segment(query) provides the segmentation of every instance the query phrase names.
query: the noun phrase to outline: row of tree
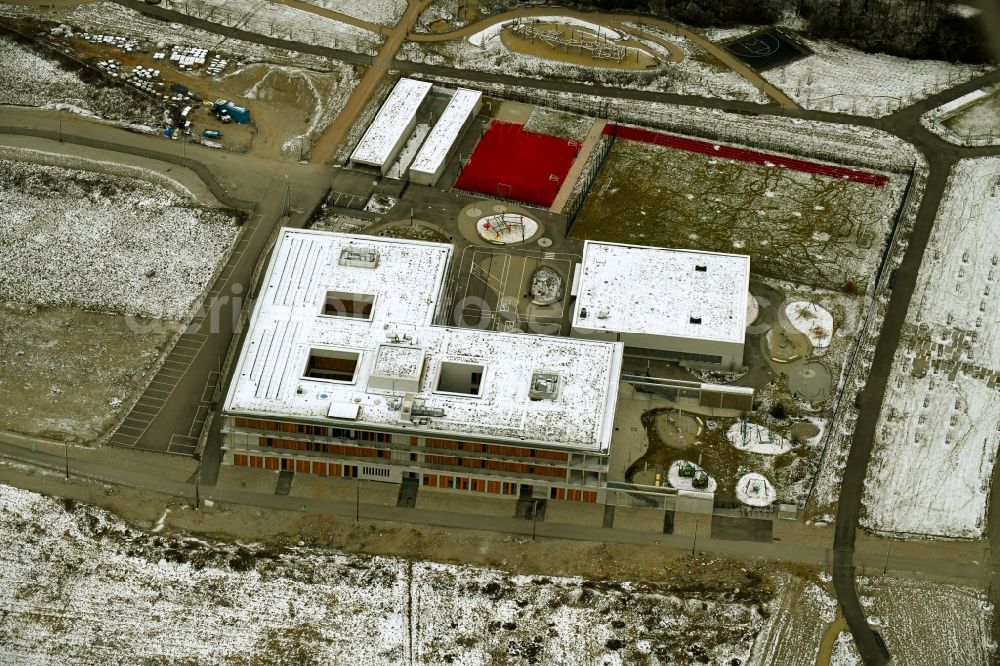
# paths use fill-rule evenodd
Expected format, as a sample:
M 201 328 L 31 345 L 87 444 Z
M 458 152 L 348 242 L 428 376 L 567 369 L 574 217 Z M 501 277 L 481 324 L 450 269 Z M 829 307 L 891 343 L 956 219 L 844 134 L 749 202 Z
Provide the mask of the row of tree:
M 826 38 L 872 53 L 881 53 L 917 59 L 935 59 L 972 63 L 992 62 L 993 57 L 980 16 L 962 16 L 954 11 L 954 3 L 948 0 L 571 0 L 569 4 L 602 10 L 642 12 L 700 27 L 728 27 L 746 24 L 767 26 L 791 12 L 805 19 L 805 36 L 816 39 Z

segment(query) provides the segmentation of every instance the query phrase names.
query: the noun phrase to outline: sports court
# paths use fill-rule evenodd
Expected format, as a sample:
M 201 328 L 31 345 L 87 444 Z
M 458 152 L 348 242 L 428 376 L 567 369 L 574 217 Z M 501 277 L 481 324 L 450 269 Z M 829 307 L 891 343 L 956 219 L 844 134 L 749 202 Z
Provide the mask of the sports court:
M 463 168 L 455 186 L 458 189 L 549 208 L 554 200 L 580 149 L 580 143 L 558 137 L 525 131 L 522 124 L 492 120 Z
M 757 71 L 762 71 L 787 64 L 811 54 L 807 48 L 776 27 L 755 32 L 722 45 L 725 50 L 738 58 Z

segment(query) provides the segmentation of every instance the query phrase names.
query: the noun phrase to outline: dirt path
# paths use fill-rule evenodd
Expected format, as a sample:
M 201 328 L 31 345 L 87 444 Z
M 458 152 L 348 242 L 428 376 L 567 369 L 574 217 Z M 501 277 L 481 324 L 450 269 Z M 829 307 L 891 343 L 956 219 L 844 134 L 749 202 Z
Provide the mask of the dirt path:
M 390 34 L 391 28 L 364 20 L 339 12 L 323 7 L 298 0 L 270 0 L 270 1 L 319 16 L 350 25 L 382 35 Z
M 407 8 L 396 26 L 388 33 L 382 47 L 336 119 L 325 131 L 314 146 L 310 163 L 315 164 L 325 164 L 333 158 L 340 144 L 367 104 L 389 70 L 398 51 L 420 14 L 433 0 L 409 0 Z
M 653 42 L 667 50 L 670 54 L 667 62 L 674 63 L 678 63 L 684 60 L 685 56 L 683 50 L 675 44 L 649 33 L 640 30 L 627 27 L 621 22 L 614 23 L 616 29 L 634 36 L 641 40 Z
M 822 638 L 816 660 L 816 666 L 830 666 L 832 651 L 835 642 L 840 633 L 848 628 L 843 615 L 838 614 L 837 618 L 828 626 Z
M 522 8 L 491 16 L 477 22 L 449 32 L 428 34 L 417 34 L 409 36 L 412 42 L 433 42 L 454 40 L 475 34 L 490 26 L 517 18 L 534 17 L 555 17 L 564 16 L 601 24 L 613 28 L 621 28 L 622 20 L 631 20 L 659 28 L 667 32 L 690 40 L 702 48 L 722 64 L 741 76 L 782 107 L 793 109 L 801 108 L 794 101 L 748 66 L 717 45 L 700 35 L 667 21 L 646 16 L 635 16 L 619 14 L 596 14 L 559 8 L 540 7 L 536 8 Z M 666 47 L 668 42 L 654 39 L 647 34 L 642 33 L 644 39 L 650 39 L 661 45 Z M 679 49 L 674 45 L 670 53 Z M 627 31 L 636 34 L 633 30 Z

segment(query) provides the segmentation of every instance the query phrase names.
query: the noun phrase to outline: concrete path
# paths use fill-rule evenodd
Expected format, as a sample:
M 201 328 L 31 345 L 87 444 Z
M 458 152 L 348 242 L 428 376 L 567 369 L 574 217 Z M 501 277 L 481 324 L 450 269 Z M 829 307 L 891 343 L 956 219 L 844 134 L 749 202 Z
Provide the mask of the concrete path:
M 0 154 L 18 160 L 66 168 L 75 168 L 102 173 L 121 175 L 123 166 L 129 176 L 182 191 L 193 197 L 196 203 L 204 206 L 217 207 L 222 205 L 196 173 L 185 167 L 159 160 L 55 140 L 40 139 L 35 136 L 0 135 Z
M 552 204 L 549 211 L 556 214 L 561 214 L 590 156 L 601 137 L 608 121 L 601 119 L 596 119 L 582 144 L 581 148 Z
M 775 541 L 767 543 L 712 538 L 707 517 L 677 513 L 674 534 L 662 534 L 663 511 L 635 509 L 618 511 L 615 522 L 628 526 L 601 527 L 600 516 L 588 522 L 549 519 L 535 523 L 536 537 L 655 546 L 686 552 L 708 553 L 722 556 L 760 558 L 828 567 L 833 559 L 830 528 L 812 527 L 805 529 L 798 523 L 779 521 L 774 526 Z M 398 492 L 372 492 L 375 487 L 397 490 L 389 484 L 365 484 L 358 501 L 335 495 L 275 494 L 279 475 L 274 472 L 254 488 L 242 488 L 237 484 L 200 485 L 201 500 L 318 515 L 331 515 L 368 520 L 409 523 L 453 529 L 482 530 L 525 536 L 532 534 L 532 521 L 514 517 L 511 500 L 506 499 L 508 511 L 493 515 L 484 523 L 482 510 L 463 512 L 427 508 L 395 506 Z M 60 487 L 59 495 L 85 500 L 85 480 L 139 489 L 171 499 L 194 502 L 196 490 L 192 480 L 181 480 L 182 472 L 190 469 L 190 459 L 159 457 L 161 470 L 141 464 L 114 465 L 110 456 L 145 455 L 112 449 L 95 450 L 55 445 L 50 442 L 39 442 L 33 451 L 31 439 L 0 435 L 0 459 L 64 474 L 67 452 L 71 479 Z M 991 571 L 963 549 L 956 550 L 948 542 L 920 549 L 920 554 L 891 559 L 889 569 L 927 577 L 960 581 L 985 586 Z M 6 482 L 33 491 L 52 480 L 24 475 Z M 873 549 L 863 555 L 871 573 L 881 572 L 884 554 Z M 649 513 L 646 518 L 628 520 L 628 511 Z M 184 467 L 170 472 L 173 459 Z M 372 503 L 371 499 L 389 497 L 389 501 Z M 580 505 L 581 512 L 594 507 Z M 564 515 L 568 507 L 559 507 Z

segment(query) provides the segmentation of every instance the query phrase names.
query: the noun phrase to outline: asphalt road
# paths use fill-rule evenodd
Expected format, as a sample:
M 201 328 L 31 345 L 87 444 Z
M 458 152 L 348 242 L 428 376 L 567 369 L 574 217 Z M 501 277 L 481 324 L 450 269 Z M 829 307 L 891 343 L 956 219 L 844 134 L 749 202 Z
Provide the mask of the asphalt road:
M 830 566 L 834 558 L 829 529 L 815 528 L 819 535 L 800 539 L 785 534 L 782 539 L 759 541 L 733 540 L 732 524 L 723 524 L 721 529 L 701 530 L 696 534 L 664 534 L 652 531 L 560 522 L 547 519 L 535 525 L 538 537 L 656 546 L 683 551 L 738 557 L 751 557 L 800 563 L 822 567 Z M 215 502 L 312 514 L 353 517 L 358 513 L 362 519 L 410 523 L 447 528 L 484 530 L 521 535 L 531 535 L 531 521 L 511 516 L 491 516 L 485 525 L 482 515 L 472 512 L 446 511 L 400 507 L 368 501 L 362 488 L 361 502 L 322 499 L 295 494 L 285 495 L 225 487 L 200 485 L 199 497 Z M 955 579 L 978 585 L 984 585 L 992 571 L 980 561 L 971 555 L 959 556 L 947 549 L 926 549 L 918 554 L 894 553 L 888 561 L 880 544 L 873 543 L 863 554 L 863 564 L 870 570 L 881 570 L 886 562 L 892 570 L 930 577 Z M 155 493 L 195 504 L 195 487 L 188 481 L 178 481 L 151 473 L 109 468 L 105 462 L 79 459 L 71 454 L 69 466 L 72 479 L 86 479 Z M 29 449 L 0 435 L 0 459 L 47 469 L 62 475 L 65 463 L 62 453 Z M 74 482 L 65 485 L 66 496 L 73 497 Z

